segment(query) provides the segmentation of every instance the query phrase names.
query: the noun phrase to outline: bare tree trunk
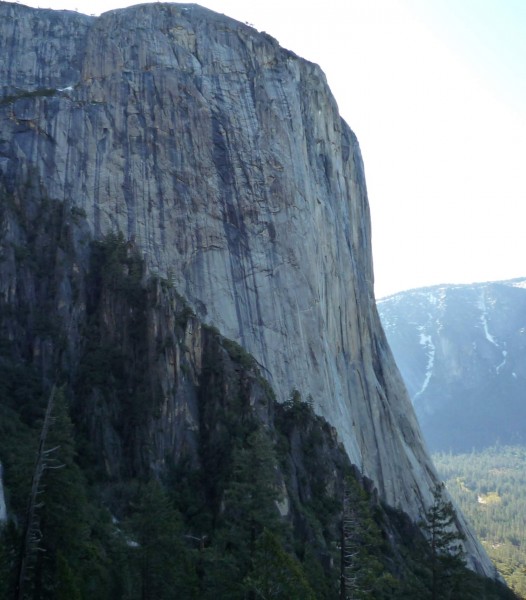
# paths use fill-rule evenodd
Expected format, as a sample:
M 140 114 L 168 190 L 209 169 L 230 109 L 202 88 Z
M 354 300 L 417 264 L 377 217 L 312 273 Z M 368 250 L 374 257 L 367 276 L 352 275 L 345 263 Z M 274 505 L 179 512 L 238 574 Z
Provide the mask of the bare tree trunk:
M 36 516 L 36 510 L 38 507 L 37 498 L 40 491 L 40 483 L 42 475 L 45 469 L 45 461 L 46 457 L 51 451 L 45 449 L 46 440 L 52 418 L 51 417 L 56 389 L 55 383 L 52 387 L 48 400 L 38 446 L 30 493 L 26 515 L 26 518 L 20 552 L 17 581 L 15 592 L 15 600 L 23 600 L 24 594 L 24 587 L 29 560 L 32 554 L 36 549 L 41 536 L 40 535 L 39 525 Z

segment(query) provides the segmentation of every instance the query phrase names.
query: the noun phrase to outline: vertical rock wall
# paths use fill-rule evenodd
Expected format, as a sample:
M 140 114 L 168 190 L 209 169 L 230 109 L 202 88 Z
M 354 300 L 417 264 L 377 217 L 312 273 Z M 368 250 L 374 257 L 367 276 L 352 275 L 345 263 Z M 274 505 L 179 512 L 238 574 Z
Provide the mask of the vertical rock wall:
M 342 120 L 320 68 L 281 48 L 272 37 L 195 5 L 151 4 L 105 13 L 99 19 L 66 12 L 40 11 L 0 2 L 0 37 L 9 53 L 0 53 L 2 139 L 0 143 L 0 175 L 8 188 L 36 177 L 50 196 L 84 210 L 95 235 L 119 230 L 141 247 L 150 269 L 170 278 L 200 316 L 253 353 L 283 401 L 297 388 L 305 400 L 311 397 L 317 411 L 335 425 L 352 461 L 377 485 L 381 498 L 417 519 L 431 499 L 430 489 L 436 481 L 412 408 L 383 334 L 374 302 L 370 220 L 362 159 L 356 137 Z

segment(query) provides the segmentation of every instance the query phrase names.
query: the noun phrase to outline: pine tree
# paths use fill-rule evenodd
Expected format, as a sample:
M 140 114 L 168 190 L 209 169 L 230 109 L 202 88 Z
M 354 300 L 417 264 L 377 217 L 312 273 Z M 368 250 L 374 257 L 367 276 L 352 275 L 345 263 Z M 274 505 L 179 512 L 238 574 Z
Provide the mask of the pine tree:
M 433 503 L 425 515 L 425 521 L 421 524 L 428 537 L 431 551 L 431 600 L 438 600 L 442 598 L 449 598 L 458 585 L 458 576 L 465 568 L 464 552 L 461 542 L 465 537 L 456 529 L 456 514 L 452 503 L 444 499 L 444 484 L 436 486 L 433 495 Z
M 59 551 L 56 558 L 56 579 L 57 583 L 55 592 L 56 596 L 56 600 L 81 600 L 82 598 L 76 578 L 68 562 L 62 553 Z
M 73 425 L 69 415 L 69 407 L 62 389 L 57 391 L 45 445 L 41 492 L 39 496 L 39 507 L 36 514 L 40 533 L 39 549 L 37 556 L 33 581 L 34 587 L 34 596 L 38 598 L 56 598 L 62 585 L 72 598 L 80 593 L 81 570 L 86 566 L 86 557 L 90 534 L 90 518 L 85 483 L 82 473 L 75 461 L 76 451 Z M 62 581 L 63 575 L 68 581 Z
M 251 571 L 245 580 L 247 590 L 252 591 L 255 598 L 263 600 L 315 600 L 315 595 L 309 584 L 299 561 L 294 557 L 285 551 L 277 536 L 265 529 L 256 543 L 253 563 Z
M 159 600 L 175 598 L 195 598 L 197 586 L 194 567 L 189 551 L 185 547 L 180 515 L 172 505 L 166 493 L 158 481 L 152 480 L 139 488 L 137 499 L 133 507 L 133 512 L 125 524 L 130 561 L 132 568 L 130 598 L 144 600 Z
M 248 435 L 244 442 L 233 449 L 231 475 L 223 495 L 222 512 L 219 518 L 219 525 L 215 534 L 213 547 L 207 551 L 204 569 L 204 584 L 207 598 L 227 597 L 232 600 L 245 598 L 245 579 L 253 569 L 258 539 L 265 529 L 279 536 L 281 531 L 281 525 L 276 504 L 279 494 L 276 484 L 276 458 L 271 440 L 263 429 L 257 429 Z M 254 591 L 248 593 L 248 598 L 254 598 Z
M 9 586 L 9 566 L 10 568 L 9 559 L 9 548 L 4 525 L 0 522 L 0 598 L 7 598 Z
M 46 416 L 42 427 L 27 512 L 26 523 L 22 532 L 17 561 L 19 565 L 14 597 L 20 599 L 30 597 L 36 600 L 56 599 L 62 597 L 72 598 L 97 595 L 101 600 L 110 596 L 103 592 L 109 578 L 101 541 L 93 538 L 93 528 L 102 510 L 95 510 L 89 504 L 84 477 L 76 461 L 76 454 L 74 430 L 69 414 L 69 408 L 63 390 L 59 389 L 47 407 Z
M 48 432 L 52 421 L 52 415 L 55 403 L 56 387 L 53 384 L 48 400 L 39 440 L 30 490 L 18 563 L 16 589 L 15 596 L 16 600 L 23 600 L 25 592 L 27 573 L 30 562 L 35 556 L 41 536 L 39 519 L 36 512 L 38 507 L 38 495 L 42 492 L 41 485 L 42 477 L 47 466 L 50 450 L 46 448 Z
M 382 568 L 374 555 L 380 544 L 379 530 L 374 521 L 365 493 L 354 478 L 347 478 L 344 487 L 341 541 L 341 561 L 340 600 L 354 600 L 370 598 L 374 598 L 374 582 Z
M 265 527 L 275 531 L 279 526 L 279 519 L 276 507 L 276 502 L 279 498 L 279 493 L 275 482 L 276 474 L 276 457 L 272 443 L 268 435 L 260 428 L 248 435 L 245 445 L 237 448 L 233 451 L 232 466 L 232 478 L 224 493 L 225 518 L 231 519 L 240 537 L 239 543 L 253 545 L 256 539 Z

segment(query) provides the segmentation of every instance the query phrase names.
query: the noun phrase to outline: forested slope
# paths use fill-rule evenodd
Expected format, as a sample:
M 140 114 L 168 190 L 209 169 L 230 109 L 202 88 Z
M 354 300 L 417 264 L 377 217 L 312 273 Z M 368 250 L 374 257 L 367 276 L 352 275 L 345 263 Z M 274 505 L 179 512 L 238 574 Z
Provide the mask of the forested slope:
M 238 345 L 198 322 L 169 281 L 149 276 L 133 245 L 117 234 L 92 243 L 84 237 L 82 256 L 73 253 L 71 228 L 82 227 L 82 214 L 69 215 L 66 207 L 57 205 L 48 215 L 47 232 L 58 236 L 58 248 L 34 251 L 42 237 L 30 237 L 29 252 L 17 251 L 21 301 L 27 293 L 39 295 L 40 303 L 18 302 L 16 312 L 1 304 L 0 460 L 3 464 L 8 516 L 0 534 L 0 597 L 45 600 L 109 599 L 236 598 L 258 597 L 332 599 L 339 596 L 343 573 L 347 588 L 370 599 L 427 598 L 431 594 L 433 553 L 420 530 L 403 514 L 381 503 L 370 481 L 359 476 L 337 439 L 336 432 L 296 393 L 284 404 L 277 403 L 255 360 Z M 463 599 L 513 598 L 512 594 L 492 580 L 480 578 L 457 563 L 447 587 Z M 57 295 L 64 292 L 65 282 L 71 285 L 76 323 L 64 332 Z M 160 378 L 160 365 L 173 362 L 172 392 L 178 399 L 178 411 L 172 413 L 161 391 L 168 380 Z M 47 435 L 42 439 L 43 422 L 53 382 L 56 386 Z M 31 486 L 39 446 L 44 466 L 40 484 Z M 177 444 L 163 445 L 170 430 L 178 432 Z M 27 517 L 27 505 L 38 495 L 30 521 Z

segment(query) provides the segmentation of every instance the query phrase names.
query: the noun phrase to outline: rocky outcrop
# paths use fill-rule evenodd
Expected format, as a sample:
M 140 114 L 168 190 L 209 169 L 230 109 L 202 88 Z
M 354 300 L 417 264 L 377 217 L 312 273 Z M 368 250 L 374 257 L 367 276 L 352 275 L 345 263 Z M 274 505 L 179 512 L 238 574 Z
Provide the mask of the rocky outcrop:
M 369 213 L 362 160 L 357 140 L 340 116 L 321 69 L 281 48 L 272 37 L 195 5 L 157 4 L 142 5 L 92 18 L 74 13 L 35 10 L 14 4 L 0 3 L 0 36 L 7 51 L 0 58 L 2 136 L 0 142 L 0 176 L 7 193 L 16 196 L 17 189 L 31 181 L 69 213 L 84 214 L 94 236 L 120 231 L 143 253 L 150 274 L 160 274 L 176 286 L 199 317 L 251 352 L 283 402 L 296 388 L 336 428 L 350 458 L 376 486 L 382 500 L 418 519 L 429 502 L 437 476 L 425 449 L 414 413 L 383 333 L 374 303 Z M 475 541 L 469 547 L 481 571 L 494 572 Z
M 526 351 L 526 284 L 524 279 L 465 285 L 445 285 L 402 292 L 379 301 L 378 306 L 388 339 L 411 397 L 427 442 L 434 451 L 456 451 L 469 452 L 474 448 L 481 449 L 499 443 L 523 444 L 526 440 L 525 422 L 524 383 L 526 375 L 523 358 Z

